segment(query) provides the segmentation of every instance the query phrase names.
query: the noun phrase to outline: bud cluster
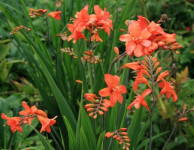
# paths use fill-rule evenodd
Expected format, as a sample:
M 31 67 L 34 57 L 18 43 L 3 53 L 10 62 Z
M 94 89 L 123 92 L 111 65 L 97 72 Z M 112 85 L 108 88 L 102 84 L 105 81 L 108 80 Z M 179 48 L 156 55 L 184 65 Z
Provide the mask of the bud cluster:
M 86 51 L 84 53 L 84 58 L 81 58 L 87 61 L 88 62 L 96 64 L 96 63 L 101 62 L 102 62 L 101 58 L 100 60 L 98 56 L 94 56 L 93 52 L 90 50 Z
M 69 56 L 74 56 L 72 57 L 76 59 L 77 57 L 78 59 L 77 53 L 76 55 L 73 49 L 73 48 L 66 47 L 68 48 L 61 48 L 61 51 L 67 53 L 68 53 Z
M 67 33 L 65 32 L 63 33 L 56 34 L 56 37 L 60 37 L 62 39 L 60 40 L 66 41 L 67 39 Z
M 47 11 L 47 9 L 38 9 L 30 8 L 29 11 L 29 16 L 32 18 L 34 18 L 38 16 L 43 16 Z
M 107 112 L 110 105 L 110 101 L 106 99 L 102 99 L 102 97 L 98 97 L 94 94 L 90 93 L 86 93 L 85 95 L 84 93 L 85 98 L 89 101 L 93 103 L 87 104 L 86 103 L 85 108 L 88 113 L 89 113 L 89 117 L 93 117 L 93 119 L 96 119 L 98 114 L 101 115 L 103 115 L 105 110 L 105 112 Z
M 22 26 L 24 25 L 21 25 L 14 27 L 10 33 L 12 35 L 19 31 L 19 30 L 24 29 L 27 31 L 30 31 L 32 29 Z
M 121 128 L 113 132 L 107 132 L 105 135 L 106 138 L 114 137 L 112 138 L 115 139 L 120 142 L 119 143 L 121 146 L 123 143 L 123 149 L 129 150 L 130 143 L 129 145 L 130 140 L 128 136 L 126 130 L 127 132 L 127 128 Z

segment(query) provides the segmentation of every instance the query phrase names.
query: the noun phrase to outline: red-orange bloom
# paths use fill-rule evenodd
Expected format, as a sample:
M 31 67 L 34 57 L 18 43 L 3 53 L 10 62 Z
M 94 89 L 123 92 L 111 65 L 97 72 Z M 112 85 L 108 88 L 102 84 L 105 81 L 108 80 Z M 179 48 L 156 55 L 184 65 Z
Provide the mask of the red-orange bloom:
M 137 58 L 138 57 L 146 55 L 152 55 L 150 54 L 159 48 L 157 47 L 163 47 L 163 49 L 177 49 L 181 48 L 181 44 L 180 46 L 176 41 L 176 37 L 175 39 L 176 34 L 169 34 L 164 32 L 164 31 L 159 24 L 152 21 L 152 22 L 141 16 L 138 16 L 138 20 L 136 21 L 134 21 L 134 20 L 129 23 L 128 24 L 128 34 L 121 35 L 120 38 L 121 41 L 125 42 L 127 54 L 133 56 L 134 54 Z
M 56 120 L 54 120 L 56 117 L 52 119 L 46 118 L 41 116 L 37 116 L 38 120 L 41 122 L 42 126 L 41 130 L 40 131 L 41 134 L 44 130 L 45 131 L 49 133 L 51 132 L 50 126 L 54 125 L 56 122 Z
M 188 120 L 188 118 L 186 117 L 182 117 L 184 118 L 181 118 L 177 121 L 182 122 Z
M 110 18 L 110 13 L 105 11 L 107 10 L 104 8 L 104 12 L 99 6 L 100 5 L 94 5 L 94 11 L 96 16 L 94 17 L 96 17 L 95 24 L 99 29 L 103 29 L 106 33 L 107 32 L 108 35 L 110 35 L 110 29 L 112 29 L 112 20 L 108 19 Z
M 165 77 L 169 75 L 169 73 L 170 72 L 166 71 L 162 73 L 158 76 L 158 77 L 156 82 L 158 82 L 165 78 Z
M 138 109 L 140 108 L 140 104 L 141 105 L 147 109 L 149 111 L 150 111 L 147 103 L 145 100 L 145 97 L 153 91 L 151 89 L 147 89 L 141 94 L 143 95 L 137 95 L 137 98 L 136 96 L 135 100 L 126 108 L 130 110 L 132 108 L 133 104 L 137 110 Z
M 151 37 L 151 33 L 145 28 L 147 25 L 147 23 L 142 21 L 143 20 L 139 20 L 137 21 L 133 21 L 129 24 L 128 29 L 129 34 L 121 35 L 120 38 L 121 41 L 126 42 L 126 51 L 128 55 L 135 55 L 137 57 L 143 56 L 145 55 L 145 51 L 144 49 L 151 46 L 151 41 L 148 39 Z
M 81 11 L 76 13 L 75 18 L 76 18 L 73 23 L 74 24 L 68 24 L 67 27 L 71 33 L 71 34 L 67 39 L 67 41 L 71 41 L 69 40 L 74 39 L 73 42 L 74 43 L 79 39 L 85 39 L 85 35 L 81 32 L 84 31 L 86 29 L 90 32 L 91 36 L 91 41 L 101 41 L 102 43 L 102 40 L 99 35 L 98 31 L 101 29 L 103 29 L 109 36 L 110 34 L 110 29 L 112 29 L 112 20 L 108 19 L 110 18 L 109 12 L 108 11 L 107 13 L 105 8 L 104 11 L 97 5 L 94 6 L 94 10 L 95 14 L 88 15 L 88 6 L 86 5 Z
M 27 103 L 23 101 L 22 104 L 25 109 L 25 110 L 19 112 L 19 114 L 25 116 L 24 118 L 24 122 L 22 123 L 27 123 L 28 121 L 30 125 L 32 121 L 36 115 L 41 115 L 39 116 L 47 117 L 47 115 L 44 111 L 37 109 L 37 107 L 36 106 L 32 106 L 31 109 L 27 104 Z
M 18 117 L 9 117 L 3 113 L 2 112 L 1 117 L 2 119 L 6 119 L 8 121 L 6 123 L 10 126 L 11 130 L 13 133 L 18 130 L 20 132 L 22 132 L 21 121 L 22 123 L 22 118 Z
M 82 33 L 81 32 L 85 29 L 87 24 L 89 21 L 90 17 L 88 13 L 88 7 L 87 5 L 79 12 L 77 12 L 75 16 L 76 18 L 73 23 L 74 24 L 68 24 L 67 26 L 68 30 L 72 33 L 67 39 L 67 41 L 71 41 L 69 40 L 74 39 L 73 42 L 74 43 L 79 39 L 85 39 L 85 35 Z
M 48 13 L 48 15 L 46 16 L 51 17 L 57 19 L 55 20 L 60 20 L 61 18 L 61 11 L 56 11 L 58 12 L 52 12 Z
M 138 72 L 137 75 L 137 76 L 133 84 L 133 88 L 135 92 L 138 88 L 139 84 L 143 83 L 148 85 L 150 88 L 150 85 L 148 81 L 143 75 L 143 71 L 142 70 Z
M 108 87 L 103 89 L 99 91 L 99 95 L 103 97 L 110 96 L 110 107 L 114 107 L 115 103 L 116 105 L 117 99 L 121 104 L 123 101 L 122 93 L 123 94 L 127 92 L 127 91 L 126 87 L 123 85 L 119 85 L 120 79 L 118 76 L 114 75 L 114 76 L 110 74 L 105 74 L 104 76 L 106 84 L 107 82 Z
M 166 94 L 166 97 L 169 98 L 172 96 L 173 103 L 174 102 L 176 102 L 178 97 L 177 96 L 177 95 L 174 90 L 172 85 L 168 82 L 162 78 L 161 80 L 163 81 L 159 83 L 159 87 L 163 89 L 161 90 L 158 96 L 159 97 L 164 94 Z
M 138 61 L 137 62 L 129 63 L 127 63 L 123 66 L 120 68 L 129 68 L 134 70 L 137 71 L 137 76 L 133 84 L 133 89 L 136 91 L 138 89 L 138 85 L 142 83 L 147 84 L 150 88 L 150 85 L 148 81 L 144 76 L 144 75 L 149 76 L 148 72 L 147 71 L 147 67 L 144 65 L 140 63 L 142 62 Z
M 138 72 L 142 72 L 144 75 L 149 76 L 149 75 L 147 71 L 147 67 L 143 64 L 141 63 L 143 62 L 138 61 L 137 62 L 127 63 L 122 66 L 121 69 L 124 68 L 128 68 Z

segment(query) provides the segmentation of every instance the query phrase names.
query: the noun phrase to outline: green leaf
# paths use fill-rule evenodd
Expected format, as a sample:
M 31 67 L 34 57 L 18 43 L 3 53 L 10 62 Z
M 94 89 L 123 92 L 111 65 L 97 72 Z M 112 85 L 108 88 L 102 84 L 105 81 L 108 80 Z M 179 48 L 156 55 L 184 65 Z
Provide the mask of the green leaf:
M 105 135 L 105 131 L 103 131 L 100 135 L 98 139 L 97 146 L 97 150 L 102 150 L 103 148 L 103 142 Z
M 68 136 L 69 144 L 69 148 L 70 150 L 74 150 L 75 148 L 75 133 L 72 128 L 70 124 L 65 116 L 63 116 L 63 118 L 65 122 L 65 124 L 67 128 Z
M 131 149 L 136 148 L 137 141 L 138 139 L 138 135 L 140 131 L 141 120 L 142 112 L 142 108 L 143 110 L 142 106 L 141 108 L 136 110 L 134 114 L 130 125 L 128 130 L 128 134 L 131 140 L 130 145 L 131 143 L 130 147 Z
M 30 126 L 26 125 L 23 127 L 23 132 L 21 133 L 17 132 L 15 137 L 16 137 L 14 143 L 14 150 L 19 150 L 21 146 L 21 144 L 25 138 L 27 138 L 33 130 Z M 36 119 L 35 118 L 32 122 L 32 126 L 35 127 L 38 125 L 39 121 Z
M 38 136 L 40 140 L 44 146 L 46 150 L 54 150 L 54 149 L 51 145 L 46 138 L 47 137 L 45 137 L 39 133 L 39 131 L 32 126 L 30 125 L 33 130 L 35 131 Z
M 2 61 L 2 59 L 4 59 L 7 55 L 10 49 L 10 39 L 5 40 L 1 41 L 0 42 L 0 55 L 1 53 L 0 57 L 0 61 Z
M 89 145 L 88 140 L 89 137 L 86 137 L 86 135 L 83 128 L 81 126 L 80 135 L 80 149 L 83 150 L 81 149 L 86 150 L 91 150 Z
M 137 146 L 136 146 L 135 150 L 140 150 L 141 149 L 149 143 L 149 138 L 147 139 L 142 142 Z M 152 137 L 152 141 L 153 141 L 158 138 L 168 133 L 170 131 L 167 131 L 163 132 Z

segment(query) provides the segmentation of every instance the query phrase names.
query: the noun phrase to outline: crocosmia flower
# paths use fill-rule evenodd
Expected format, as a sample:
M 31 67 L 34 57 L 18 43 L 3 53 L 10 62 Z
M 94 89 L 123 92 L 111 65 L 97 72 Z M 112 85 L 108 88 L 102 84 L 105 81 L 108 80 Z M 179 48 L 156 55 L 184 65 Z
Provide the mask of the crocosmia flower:
M 49 133 L 51 132 L 50 126 L 54 125 L 56 123 L 56 119 L 55 121 L 56 116 L 55 118 L 51 119 L 40 116 L 37 116 L 38 119 L 42 125 L 42 127 L 40 131 L 41 134 L 44 130 L 45 131 Z
M 173 87 L 170 83 L 163 79 L 160 79 L 163 81 L 159 83 L 159 87 L 162 88 L 158 96 L 159 97 L 164 94 L 165 94 L 167 98 L 173 97 L 172 98 L 173 102 L 176 102 L 178 97 L 177 96 L 176 92 L 174 91 Z
M 22 132 L 21 121 L 22 123 L 22 118 L 20 117 L 9 117 L 3 113 L 2 112 L 1 117 L 2 119 L 6 119 L 7 120 L 6 124 L 8 124 L 10 126 L 11 130 L 13 133 L 18 130 L 20 132 Z
M 51 131 L 50 126 L 54 125 L 56 122 L 56 120 L 53 120 L 57 117 L 56 115 L 53 119 L 49 119 L 44 111 L 37 109 L 37 107 L 35 106 L 29 107 L 26 102 L 22 102 L 22 104 L 24 108 L 25 109 L 21 111 L 18 113 L 22 116 L 20 117 L 9 117 L 3 113 L 2 112 L 2 116 L 1 114 L 2 119 L 6 119 L 7 120 L 6 125 L 7 123 L 10 127 L 12 132 L 14 132 L 18 130 L 20 132 L 22 132 L 22 125 L 27 124 L 27 123 L 31 125 L 32 121 L 36 116 L 41 123 L 42 125 L 41 131 L 39 132 L 45 131 L 49 132 Z
M 145 51 L 144 49 L 151 46 L 151 41 L 148 39 L 151 37 L 151 33 L 144 27 L 146 26 L 143 22 L 139 21 L 133 21 L 129 24 L 128 29 L 129 34 L 121 35 L 120 38 L 121 41 L 126 42 L 126 51 L 128 55 L 135 55 L 137 57 L 143 56 L 145 55 Z
M 145 56 L 146 55 L 150 55 L 156 50 L 160 47 L 163 47 L 163 49 L 169 49 L 173 50 L 181 48 L 181 47 L 176 41 L 176 37 L 175 39 L 176 34 L 169 34 L 165 32 L 164 31 L 159 24 L 154 22 L 154 21 L 151 22 L 145 18 L 141 16 L 138 16 L 138 20 L 137 21 L 133 20 L 128 22 L 130 23 L 127 23 L 128 27 L 128 33 L 120 36 L 120 40 L 124 42 L 125 42 L 127 54 L 131 56 L 135 55 L 137 57 Z
M 130 110 L 132 107 L 133 106 L 135 106 L 136 109 L 139 109 L 141 105 L 147 109 L 149 111 L 150 111 L 147 103 L 145 100 L 145 97 L 151 93 L 153 91 L 151 89 L 147 89 L 141 94 L 143 95 L 137 95 L 135 99 L 135 100 L 126 108 Z
M 48 13 L 48 15 L 46 16 L 51 17 L 57 19 L 55 20 L 60 20 L 61 18 L 61 11 L 56 11 L 58 12 L 52 12 Z
M 67 27 L 71 34 L 67 39 L 67 41 L 71 41 L 69 40 L 73 39 L 73 43 L 74 43 L 79 39 L 86 39 L 85 35 L 82 33 L 84 30 L 88 30 L 90 32 L 91 36 L 90 40 L 99 42 L 98 41 L 102 42 L 102 40 L 99 35 L 98 31 L 100 30 L 104 30 L 108 35 L 110 35 L 110 31 L 112 28 L 112 20 L 110 20 L 110 15 L 108 11 L 107 13 L 105 8 L 104 11 L 97 5 L 94 6 L 94 10 L 95 14 L 88 15 L 88 6 L 86 5 L 81 11 L 76 13 L 75 18 L 72 24 L 68 24 Z
M 148 85 L 150 88 L 150 85 L 148 81 L 144 76 L 144 75 L 149 77 L 149 73 L 146 71 L 148 70 L 146 66 L 147 65 L 142 64 L 142 62 L 138 61 L 137 62 L 127 63 L 121 67 L 121 69 L 124 68 L 129 68 L 137 72 L 137 75 L 135 80 L 133 84 L 133 88 L 135 92 L 138 88 L 139 84 L 143 83 Z
M 103 97 L 105 97 L 109 96 L 110 98 L 110 107 L 114 107 L 114 106 L 116 103 L 118 99 L 119 103 L 122 103 L 123 101 L 122 93 L 123 94 L 125 94 L 127 91 L 126 87 L 123 85 L 119 85 L 120 79 L 118 76 L 114 75 L 114 76 L 109 74 L 105 74 L 104 77 L 108 87 L 103 89 L 99 91 L 99 95 Z
M 19 112 L 20 115 L 25 116 L 25 120 L 26 122 L 25 123 L 29 122 L 30 125 L 32 121 L 36 115 L 41 115 L 39 116 L 47 117 L 47 114 L 43 111 L 36 108 L 38 107 L 35 106 L 29 107 L 26 102 L 23 101 L 22 104 L 25 109 L 25 110 Z

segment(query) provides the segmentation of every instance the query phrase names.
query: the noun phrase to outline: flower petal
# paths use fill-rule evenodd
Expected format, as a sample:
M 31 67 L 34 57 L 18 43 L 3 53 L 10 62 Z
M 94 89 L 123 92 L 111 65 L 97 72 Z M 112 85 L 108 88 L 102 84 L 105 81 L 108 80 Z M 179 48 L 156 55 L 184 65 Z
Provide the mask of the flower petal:
M 136 47 L 134 51 L 134 55 L 137 57 L 141 57 L 143 54 L 143 46 L 139 44 L 137 45 L 136 46 Z
M 105 88 L 99 91 L 99 95 L 103 97 L 110 96 L 110 88 Z
M 142 93 L 141 97 L 144 98 L 152 92 L 152 90 L 151 89 L 147 89 Z
M 126 108 L 130 110 L 131 110 L 132 106 L 135 105 L 135 101 L 134 101 Z
M 144 40 L 140 43 L 144 46 L 147 47 L 151 46 L 151 41 L 148 40 Z
M 133 37 L 139 37 L 141 32 L 141 27 L 138 21 L 132 21 L 129 25 L 128 30 Z
M 131 42 L 127 43 L 126 44 L 126 49 L 127 55 L 131 55 L 132 53 L 135 49 L 137 45 L 135 44 L 137 43 Z
M 119 85 L 120 79 L 118 76 L 114 75 L 114 76 L 110 74 L 105 74 L 104 76 L 105 82 L 106 82 L 108 86 L 114 86 Z
M 129 34 L 123 34 L 125 35 L 121 35 L 119 39 L 121 41 L 126 42 L 131 41 L 131 35 Z
M 122 104 L 123 100 L 123 96 L 120 94 L 116 94 L 118 95 L 115 95 L 120 104 Z
M 124 85 L 120 85 L 116 87 L 116 93 L 123 94 L 127 92 L 127 90 L 125 86 Z

